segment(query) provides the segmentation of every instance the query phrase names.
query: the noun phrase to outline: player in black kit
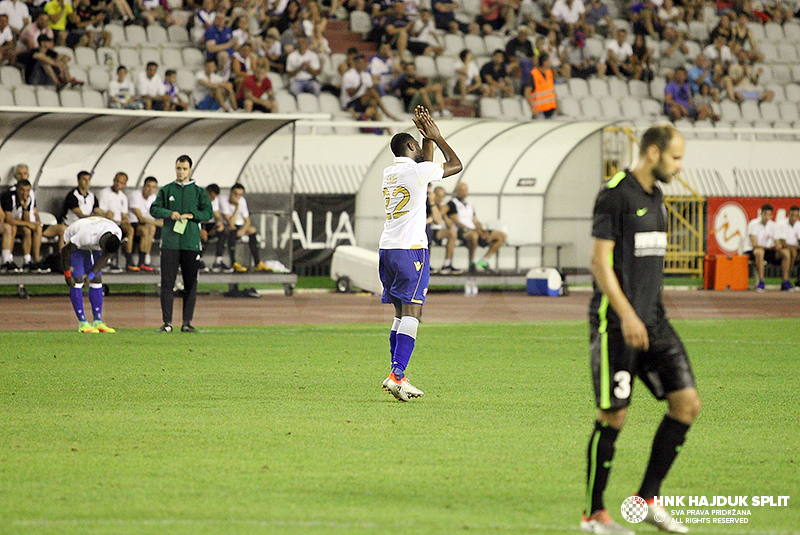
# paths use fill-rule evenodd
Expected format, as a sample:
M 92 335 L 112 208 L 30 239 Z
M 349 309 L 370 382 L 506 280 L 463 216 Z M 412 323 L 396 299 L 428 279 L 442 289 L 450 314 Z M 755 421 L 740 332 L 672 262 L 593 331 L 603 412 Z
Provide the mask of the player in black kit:
M 684 346 L 667 319 L 662 299 L 663 262 L 667 247 L 667 219 L 661 191 L 656 182 L 669 183 L 681 169 L 685 143 L 680 133 L 672 126 L 652 126 L 642 135 L 638 161 L 633 169 L 618 173 L 603 187 L 596 200 L 593 219 L 593 245 L 591 268 L 595 283 L 590 309 L 591 367 L 598 411 L 594 430 L 589 441 L 586 504 L 581 526 L 582 531 L 601 534 L 634 534 L 630 530 L 614 522 L 605 510 L 603 496 L 614 454 L 614 443 L 624 423 L 635 377 L 639 377 L 657 399 L 667 400 L 668 409 L 655 435 L 648 465 L 638 495 L 649 505 L 645 521 L 669 532 L 685 533 L 689 530 L 653 502 L 700 408 L 700 401 L 690 364 Z

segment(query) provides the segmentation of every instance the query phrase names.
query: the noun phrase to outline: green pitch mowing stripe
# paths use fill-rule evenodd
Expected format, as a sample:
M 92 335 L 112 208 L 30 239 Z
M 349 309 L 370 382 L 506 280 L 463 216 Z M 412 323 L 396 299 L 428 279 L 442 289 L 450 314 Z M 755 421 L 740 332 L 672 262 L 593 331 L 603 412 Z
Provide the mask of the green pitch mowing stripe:
M 0 333 L 0 464 L 0 534 L 203 534 L 550 533 L 576 534 L 584 497 L 585 453 L 595 417 L 588 359 L 588 326 L 583 322 L 566 323 L 422 325 L 409 370 L 410 379 L 427 393 L 423 398 L 400 404 L 379 387 L 389 368 L 388 324 L 209 329 L 196 335 L 160 335 L 147 330 L 84 337 L 74 332 Z M 694 533 L 790 535 L 800 531 L 800 473 L 798 469 L 800 336 L 795 320 L 675 322 L 693 360 L 704 407 L 662 492 L 669 495 L 790 495 L 789 507 L 752 507 L 748 524 L 703 526 Z M 619 504 L 639 487 L 653 435 L 664 410 L 637 382 L 626 428 L 622 431 L 605 503 L 620 522 Z M 656 533 L 652 528 L 637 526 L 638 533 Z

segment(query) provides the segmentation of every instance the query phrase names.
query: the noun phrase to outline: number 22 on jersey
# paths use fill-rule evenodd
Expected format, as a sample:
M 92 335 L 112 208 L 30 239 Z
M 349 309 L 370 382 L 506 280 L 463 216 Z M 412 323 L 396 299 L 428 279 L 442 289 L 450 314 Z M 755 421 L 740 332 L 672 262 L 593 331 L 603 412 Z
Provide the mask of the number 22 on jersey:
M 387 217 L 387 220 L 397 219 L 408 213 L 404 208 L 410 199 L 410 192 L 404 187 L 398 186 L 391 193 L 387 187 L 383 189 L 385 204 L 385 209 Z

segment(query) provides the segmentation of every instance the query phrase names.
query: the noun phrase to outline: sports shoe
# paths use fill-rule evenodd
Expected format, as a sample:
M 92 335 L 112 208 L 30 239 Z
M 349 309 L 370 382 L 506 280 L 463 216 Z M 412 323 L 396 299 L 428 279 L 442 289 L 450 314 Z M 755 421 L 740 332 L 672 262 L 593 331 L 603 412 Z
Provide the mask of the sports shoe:
M 273 270 L 272 269 L 265 265 L 266 264 L 262 261 L 257 264 L 254 269 L 256 271 L 266 272 L 270 272 Z
M 409 397 L 414 398 L 423 396 L 425 393 L 410 383 L 405 376 L 401 381 L 405 386 L 407 390 Z
M 98 333 L 101 332 L 97 330 L 94 326 L 87 322 L 80 322 L 78 332 L 83 333 Z
M 123 273 L 124 269 L 112 264 L 109 264 L 105 270 L 106 270 L 110 273 L 116 274 Z
M 476 261 L 475 266 L 477 271 L 480 272 L 487 272 L 491 271 L 488 264 L 485 260 L 481 260 L 477 262 Z
M 645 522 L 655 526 L 664 531 L 674 533 L 688 533 L 689 529 L 683 524 L 673 518 L 664 507 L 656 505 L 651 501 L 647 501 L 648 509 L 644 521 Z
M 407 386 L 408 382 L 404 377 L 404 380 L 398 381 L 393 373 L 391 373 L 382 383 L 383 388 L 392 394 L 397 399 L 404 402 L 411 400 Z
M 43 274 L 49 273 L 51 272 L 51 268 L 47 266 L 44 262 L 40 262 L 36 264 L 36 269 L 38 273 Z
M 204 261 L 202 259 L 198 261 L 198 270 L 206 273 L 210 272 L 210 268 L 208 268 Z
M 139 265 L 139 267 L 140 271 L 145 272 L 151 272 L 149 273 L 155 272 L 155 269 L 151 266 L 147 264 L 143 263 Z
M 439 272 L 439 273 L 445 275 L 458 275 L 463 273 L 463 271 L 455 268 L 451 266 L 443 266 Z
M 108 326 L 103 322 L 95 320 L 91 326 L 101 333 L 115 333 L 115 329 Z
M 244 266 L 237 262 L 234 262 L 233 267 L 233 271 L 237 272 L 238 273 L 245 273 L 249 270 Z
M 35 264 L 29 262 L 24 264 L 23 263 L 22 271 L 26 273 L 30 273 L 36 271 Z
M 210 270 L 214 273 L 231 273 L 234 271 L 233 268 L 229 268 L 224 262 L 215 262 Z
M 170 333 L 174 330 L 173 329 L 172 325 L 168 324 L 163 324 L 158 330 L 157 332 L 162 333 Z
M 756 292 L 763 292 L 765 289 L 765 283 L 763 280 L 759 282 L 755 289 Z
M 790 281 L 787 280 L 782 282 L 781 287 L 781 291 L 794 291 L 794 287 Z
M 191 324 L 187 323 L 181 326 L 181 332 L 185 332 L 194 333 L 198 332 L 196 328 L 194 328 Z
M 20 273 L 23 271 L 22 268 L 18 267 L 14 262 L 5 262 L 7 263 L 3 264 L 3 269 L 8 273 Z
M 126 268 L 127 271 L 132 272 L 139 272 L 140 270 L 140 268 L 138 266 L 134 265 L 127 265 Z
M 605 509 L 596 512 L 592 516 L 588 517 L 584 516 L 581 521 L 580 526 L 582 531 L 596 534 L 615 535 L 635 535 L 635 532 L 613 521 Z

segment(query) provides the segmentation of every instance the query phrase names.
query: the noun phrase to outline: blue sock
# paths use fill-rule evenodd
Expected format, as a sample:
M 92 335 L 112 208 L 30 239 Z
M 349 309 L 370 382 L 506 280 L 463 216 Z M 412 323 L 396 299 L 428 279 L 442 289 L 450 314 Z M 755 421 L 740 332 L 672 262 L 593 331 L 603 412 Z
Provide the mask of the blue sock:
M 71 287 L 69 293 L 71 302 L 74 310 L 79 322 L 83 323 L 87 321 L 85 315 L 83 303 L 82 284 Z
M 102 284 L 96 283 L 91 283 L 88 292 L 90 301 L 92 308 L 93 317 L 95 321 L 102 321 L 103 292 Z
M 400 318 L 395 317 L 391 328 L 389 337 L 390 345 L 390 359 L 392 359 L 395 352 L 397 336 L 397 331 L 400 325 Z
M 419 320 L 411 316 L 402 316 L 398 330 L 396 340 L 396 346 L 392 361 L 392 371 L 398 380 L 403 378 L 414 348 L 419 324 Z

